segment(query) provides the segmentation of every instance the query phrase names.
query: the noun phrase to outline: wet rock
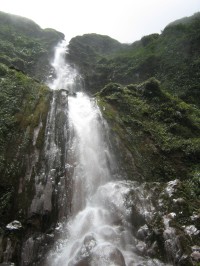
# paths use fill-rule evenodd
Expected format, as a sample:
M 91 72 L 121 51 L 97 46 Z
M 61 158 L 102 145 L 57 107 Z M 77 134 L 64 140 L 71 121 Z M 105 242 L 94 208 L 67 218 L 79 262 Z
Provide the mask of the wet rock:
M 87 252 L 90 252 L 96 245 L 96 239 L 91 235 L 87 235 L 86 237 L 85 235 L 84 241 L 84 245 Z
M 77 262 L 71 261 L 68 263 L 68 266 L 90 266 L 89 259 L 90 258 L 82 258 L 81 260 Z
M 198 251 L 194 251 L 193 253 L 192 251 L 191 257 L 194 262 L 200 262 L 200 252 Z
M 179 266 L 193 266 L 193 264 L 191 258 L 187 255 L 184 254 L 180 259 L 177 264 Z
M 136 234 L 136 237 L 141 240 L 145 240 L 149 233 L 149 229 L 147 225 L 145 224 L 144 226 L 140 227 Z
M 21 244 L 22 230 L 14 229 L 10 230 L 6 229 L 0 237 L 0 262 L 4 263 L 8 263 L 9 266 L 11 262 L 16 263 L 17 266 L 18 264 L 20 260 Z
M 181 185 L 181 183 L 179 179 L 175 179 L 175 180 L 168 182 L 165 190 L 166 194 L 170 197 L 174 195 L 173 194 L 177 191 L 178 187 L 182 186 Z
M 45 257 L 46 256 L 44 256 L 49 249 L 49 245 L 50 246 L 53 244 L 54 240 L 54 235 L 52 234 L 36 234 L 30 237 L 23 243 L 21 255 L 21 262 L 23 266 L 34 265 L 44 265 L 43 261 Z M 37 263 L 37 264 L 34 263 L 38 262 Z
M 200 262 L 200 247 L 196 245 L 192 247 L 192 251 L 191 256 L 192 261 L 196 262 Z
M 196 251 L 200 252 L 200 246 L 194 245 L 196 246 L 192 246 L 191 248 L 193 252 Z
M 174 262 L 174 257 L 175 259 L 177 250 L 176 245 L 174 241 L 170 239 L 167 239 L 166 241 L 165 239 L 164 246 L 168 261 L 170 262 Z
M 20 222 L 16 220 L 12 221 L 11 223 L 7 224 L 6 229 L 11 230 L 18 230 L 22 229 L 22 225 L 21 222 Z
M 114 246 L 113 246 L 109 244 L 102 244 L 104 245 L 100 245 L 95 248 L 91 255 L 91 266 L 101 266 L 110 265 L 121 266 L 125 266 L 125 261 L 123 256 L 120 250 Z
M 5 263 L 7 262 L 2 262 L 4 263 L 0 263 L 0 266 L 16 266 L 16 264 L 11 262 Z
M 7 240 L 5 252 L 4 250 L 3 255 L 3 260 L 4 262 L 8 262 L 11 261 L 14 250 L 12 244 L 12 242 L 10 238 L 5 239 Z
M 200 234 L 200 230 L 199 230 L 193 225 L 188 225 L 190 226 L 186 226 L 184 229 L 184 230 L 188 235 L 192 236 L 192 235 L 196 236 Z
M 159 252 L 158 242 L 157 244 L 156 240 L 147 251 L 147 255 L 151 257 L 155 257 Z
M 140 255 L 144 255 L 146 252 L 146 246 L 145 242 L 139 241 L 136 246 L 136 252 Z
M 96 240 L 92 234 L 88 235 L 86 235 L 83 241 L 83 243 L 81 247 L 79 249 L 74 259 L 70 261 L 68 266 L 86 266 L 91 264 L 89 264 L 90 256 L 92 251 L 96 245 Z M 76 251 L 77 247 L 77 243 L 76 242 L 72 249 L 72 254 Z
M 176 198 L 178 199 L 173 199 L 173 203 L 174 203 L 178 206 L 185 205 L 186 203 L 185 199 L 181 198 Z
M 190 217 L 192 221 L 196 222 L 200 224 L 200 214 L 198 214 L 192 213 L 194 214 Z

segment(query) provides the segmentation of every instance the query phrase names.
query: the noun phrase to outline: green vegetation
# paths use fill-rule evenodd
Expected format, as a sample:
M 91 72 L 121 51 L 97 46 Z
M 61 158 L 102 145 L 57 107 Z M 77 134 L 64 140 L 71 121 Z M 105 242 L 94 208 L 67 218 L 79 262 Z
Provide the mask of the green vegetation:
M 1 119 L 0 124 L 0 174 L 1 178 L 0 191 L 0 197 L 2 200 L 2 204 L 0 208 L 9 209 L 7 203 L 11 208 L 13 203 L 10 203 L 13 199 L 14 194 L 16 193 L 15 189 L 18 188 L 19 182 L 19 177 L 24 175 L 24 172 L 26 168 L 26 158 L 33 150 L 33 137 L 34 129 L 42 122 L 44 129 L 49 106 L 50 92 L 46 86 L 35 81 L 21 72 L 14 70 L 12 70 L 0 63 L 1 74 L 0 87 L 0 103 L 1 107 L 0 114 Z M 42 147 L 44 136 L 44 131 L 41 130 L 40 139 L 36 144 L 38 148 Z M 2 214 L 0 211 L 1 222 L 7 221 L 9 214 L 8 210 L 6 216 L 2 210 Z
M 199 214 L 200 194 L 200 168 L 199 164 L 200 158 L 200 82 L 200 12 L 193 16 L 168 25 L 161 34 L 151 34 L 132 44 L 126 45 L 117 43 L 105 36 L 89 35 L 78 36 L 70 41 L 69 50 L 69 60 L 77 65 L 85 80 L 86 89 L 97 97 L 98 104 L 111 129 L 113 146 L 121 164 L 120 168 L 127 173 L 127 179 L 136 180 L 142 183 L 147 182 L 151 188 L 154 181 L 159 182 L 159 188 L 155 195 L 156 210 L 161 210 L 155 216 L 150 227 L 154 230 L 163 230 L 163 216 L 171 212 L 176 212 L 176 218 L 171 222 L 171 226 L 176 229 L 177 234 L 180 239 L 180 245 L 185 246 L 182 250 L 187 254 L 191 254 L 190 246 L 200 244 L 194 236 L 190 240 L 183 231 L 183 226 L 195 225 L 199 230 L 199 219 L 191 220 L 191 216 Z M 180 180 L 179 188 L 172 198 L 164 194 L 168 182 L 175 179 Z M 164 245 L 164 240 L 161 236 L 157 237 L 152 233 L 151 245 L 156 239 L 161 247 L 160 252 L 156 255 L 163 260 L 165 256 Z M 106 51 L 102 49 L 102 39 L 110 43 Z M 180 203 L 173 202 L 173 197 L 181 198 Z M 163 202 L 162 209 L 158 203 L 158 199 Z M 192 265 L 190 259 L 185 264 Z M 113 45 L 113 50 L 109 47 Z
M 199 196 L 199 168 L 200 146 L 200 112 L 199 108 L 200 102 L 200 82 L 200 12 L 191 17 L 178 20 L 168 25 L 161 34 L 151 34 L 132 44 L 120 44 L 106 36 L 91 34 L 76 37 L 71 40 L 69 46 L 69 60 L 76 64 L 85 79 L 86 88 L 91 93 L 95 93 L 104 115 L 110 123 L 113 131 L 120 139 L 121 158 L 130 178 L 133 179 L 165 182 L 177 178 L 184 181 L 191 189 L 195 196 Z M 134 159 L 134 168 L 130 167 L 130 153 Z M 103 40 L 107 43 L 108 50 L 102 46 Z
M 145 82 L 137 85 L 133 84 L 125 86 L 115 83 L 110 83 L 103 88 L 98 94 L 98 101 L 105 116 L 109 121 L 112 126 L 112 130 L 118 134 L 125 145 L 135 159 L 138 171 L 141 171 L 146 180 L 155 181 L 168 181 L 175 178 L 182 180 L 190 180 L 191 184 L 198 185 L 200 180 L 197 178 L 198 174 L 198 170 L 200 154 L 200 110 L 197 108 L 188 104 L 166 92 L 155 78 L 151 78 Z M 130 176 L 131 180 L 136 177 Z M 195 191 L 198 195 L 200 191 Z
M 153 246 L 157 241 L 158 249 L 152 255 L 164 261 L 169 260 L 169 255 L 166 251 L 165 243 L 166 237 L 163 233 L 166 227 L 163 217 L 170 217 L 171 213 L 175 215 L 169 222 L 170 230 L 174 230 L 179 247 L 179 251 L 187 255 L 185 259 L 185 265 L 196 265 L 196 262 L 191 260 L 191 247 L 200 244 L 198 235 L 194 235 L 188 236 L 183 229 L 193 224 L 199 231 L 200 193 L 200 111 L 195 105 L 190 105 L 179 98 L 169 93 L 158 80 L 153 77 L 144 82 L 139 84 L 130 84 L 126 86 L 116 83 L 109 83 L 102 90 L 96 94 L 97 100 L 104 116 L 109 123 L 111 130 L 113 145 L 117 151 L 117 155 L 122 162 L 120 166 L 127 174 L 127 178 L 131 180 L 136 180 L 143 184 L 152 194 L 151 201 L 154 205 L 156 211 L 150 223 L 146 221 L 150 232 L 149 237 L 145 240 L 148 246 Z M 132 220 L 133 227 L 137 230 L 141 218 L 135 210 Z M 176 179 L 177 181 L 170 193 L 170 186 L 168 182 Z
M 48 29 L 42 30 L 37 24 L 30 20 L 25 18 L 4 13 L 0 11 L 0 62 L 8 66 L 8 67 L 12 67 L 40 80 L 46 81 L 50 68 L 49 62 L 53 55 L 53 49 L 58 42 L 64 38 L 64 35 L 52 29 Z
M 148 36 L 144 36 L 141 40 L 129 45 L 118 44 L 116 49 L 116 43 L 104 36 L 88 35 L 78 36 L 70 41 L 69 50 L 69 57 L 79 68 L 85 79 L 87 89 L 93 93 L 98 91 L 109 82 L 117 82 L 126 85 L 133 83 L 139 83 L 144 81 L 153 76 L 160 80 L 166 90 L 176 96 L 180 97 L 186 102 L 198 105 L 200 97 L 199 93 L 200 67 L 200 12 L 193 16 L 169 25 L 163 30 L 162 34 L 152 34 Z M 110 43 L 106 51 L 102 49 L 102 39 Z M 96 39 L 90 42 L 85 39 Z M 109 47 L 113 45 L 113 50 Z
M 175 211 L 176 215 L 169 225 L 176 229 L 177 238 L 184 254 L 191 255 L 190 246 L 200 244 L 196 236 L 188 237 L 184 232 L 183 226 L 194 224 L 200 231 L 198 216 L 200 199 L 200 108 L 200 12 L 191 17 L 182 19 L 168 25 L 161 34 L 151 34 L 132 44 L 122 44 L 110 37 L 94 34 L 87 34 L 75 37 L 70 41 L 68 59 L 70 63 L 77 66 L 84 79 L 87 91 L 95 95 L 104 116 L 109 123 L 112 133 L 113 146 L 121 162 L 120 168 L 128 174 L 125 178 L 141 182 L 147 190 L 154 191 L 152 201 L 155 206 L 155 214 L 150 225 L 152 236 L 146 241 L 153 245 L 155 240 L 161 245 L 160 253 L 155 256 L 164 260 L 164 241 L 162 233 L 154 233 L 164 229 L 163 216 Z M 35 174 L 42 158 L 42 151 L 44 142 L 45 126 L 52 92 L 42 83 L 50 73 L 51 69 L 50 62 L 55 44 L 64 38 L 63 34 L 51 29 L 42 30 L 39 26 L 29 19 L 11 15 L 0 12 L 0 147 L 0 231 L 2 236 L 6 224 L 14 219 L 19 219 L 22 223 L 27 217 L 27 212 L 34 193 Z M 173 198 L 166 193 L 167 182 L 178 178 L 176 191 Z M 34 168 L 31 161 L 36 153 L 38 161 L 34 161 Z M 133 227 L 137 223 L 138 229 L 140 225 L 133 216 Z M 0 263 L 2 258 L 4 249 L 0 249 Z M 58 124 L 62 123 L 62 113 L 58 120 Z M 13 244 L 15 241 L 15 233 L 11 233 L 9 237 L 13 235 Z M 33 137 L 37 130 L 37 138 Z
M 53 54 L 53 49 L 56 43 L 63 39 L 63 34 L 51 29 L 42 30 L 39 26 L 32 21 L 24 18 L 0 12 L 0 107 L 0 174 L 1 178 L 0 187 L 0 214 L 1 226 L 7 223 L 17 215 L 17 208 L 19 197 L 17 197 L 20 181 L 25 175 L 31 155 L 35 149 L 42 150 L 44 139 L 45 127 L 51 94 L 47 86 L 41 83 L 42 80 L 46 80 L 51 67 L 49 61 Z M 34 133 L 35 129 L 40 125 L 38 124 L 42 124 L 36 141 L 33 145 Z M 15 212 L 10 211 L 14 208 Z

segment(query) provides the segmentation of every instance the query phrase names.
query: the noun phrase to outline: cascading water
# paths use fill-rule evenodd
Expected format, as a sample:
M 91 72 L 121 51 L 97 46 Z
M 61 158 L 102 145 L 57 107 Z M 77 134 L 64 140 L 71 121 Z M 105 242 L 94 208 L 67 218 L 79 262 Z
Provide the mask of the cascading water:
M 109 140 L 109 134 L 108 127 L 100 112 L 95 100 L 90 98 L 82 91 L 76 91 L 78 76 L 77 72 L 67 65 L 64 60 L 65 48 L 65 43 L 61 43 L 57 48 L 53 66 L 55 67 L 57 77 L 50 87 L 54 90 L 68 90 L 68 111 L 69 127 L 67 147 L 67 153 L 65 165 L 67 176 L 71 178 L 71 189 L 73 194 L 70 207 L 71 211 L 70 218 L 65 222 L 59 221 L 56 231 L 59 237 L 51 251 L 49 253 L 46 261 L 46 265 L 57 266 L 82 266 L 80 265 L 104 266 L 119 265 L 117 266 L 146 265 L 163 265 L 159 260 L 141 257 L 139 252 L 143 248 L 142 242 L 133 237 L 131 232 L 132 228 L 131 222 L 132 208 L 133 203 L 129 195 L 135 193 L 141 208 L 145 212 L 146 218 L 153 211 L 153 207 L 149 202 L 145 201 L 144 197 L 140 191 L 140 187 L 136 182 L 126 181 L 120 181 L 119 170 L 114 156 L 111 151 Z M 49 151 L 56 155 L 55 148 L 55 144 Z

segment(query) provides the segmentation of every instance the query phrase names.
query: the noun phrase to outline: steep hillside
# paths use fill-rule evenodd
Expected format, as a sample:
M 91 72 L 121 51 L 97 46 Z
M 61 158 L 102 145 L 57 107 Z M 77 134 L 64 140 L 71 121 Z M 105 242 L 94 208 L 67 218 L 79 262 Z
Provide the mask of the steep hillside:
M 14 68 L 23 72 L 41 81 L 46 81 L 48 75 L 50 71 L 50 60 L 52 59 L 55 45 L 61 40 L 64 39 L 64 34 L 63 34 L 52 29 L 47 29 L 43 30 L 34 22 L 28 19 L 21 17 L 0 12 L 0 62 L 6 65 L 11 68 Z
M 132 84 L 126 86 L 116 83 L 109 83 L 95 96 L 104 116 L 108 122 L 111 128 L 112 142 L 117 152 L 116 153 L 121 163 L 120 167 L 127 173 L 127 179 L 137 181 L 145 186 L 153 193 L 151 198 L 156 210 L 151 221 L 141 217 L 138 213 L 137 206 L 135 207 L 132 222 L 134 228 L 138 228 L 138 223 L 143 219 L 144 228 L 147 225 L 149 231 L 148 236 L 142 236 L 146 243 L 147 247 L 153 247 L 157 243 L 154 251 L 150 256 L 161 258 L 161 260 L 169 261 L 174 265 L 198 265 L 199 250 L 193 248 L 200 245 L 199 239 L 200 227 L 200 163 L 200 110 L 194 106 L 190 105 L 166 92 L 158 80 L 152 78 L 138 85 Z M 165 230 L 169 225 L 170 234 L 166 237 Z M 144 199 L 150 197 L 145 194 Z M 165 219 L 169 221 L 168 226 Z M 193 231 L 186 231 L 190 228 Z M 170 243 L 168 247 L 166 242 Z
M 114 151 L 121 164 L 119 168 L 124 174 L 123 178 L 129 182 L 137 182 L 139 190 L 136 194 L 130 192 L 125 202 L 130 205 L 129 199 L 134 198 L 136 205 L 130 206 L 132 215 L 129 222 L 133 227 L 133 233 L 138 241 L 142 240 L 145 246 L 138 246 L 139 255 L 152 257 L 180 266 L 199 266 L 200 200 L 200 44 L 200 12 L 193 16 L 170 23 L 161 34 L 151 34 L 132 44 L 122 44 L 112 38 L 92 33 L 75 37 L 70 41 L 67 58 L 71 65 L 75 65 L 83 76 L 86 91 L 95 97 L 104 117 L 108 122 Z M 52 29 L 42 29 L 35 23 L 28 19 L 0 12 L 0 220 L 0 262 L 9 266 L 12 261 L 17 265 L 44 265 L 45 256 L 51 246 L 59 237 L 60 224 L 55 224 L 60 220 L 68 218 L 68 213 L 71 208 L 71 177 L 76 163 L 72 155 L 68 157 L 68 142 L 70 137 L 68 130 L 68 94 L 66 90 L 52 92 L 44 83 L 48 77 L 54 77 L 50 62 L 53 55 L 55 45 L 64 38 L 63 34 Z M 140 199 L 149 200 L 154 207 L 149 211 L 153 217 L 149 220 L 142 205 L 142 214 L 137 206 L 141 204 Z M 45 143 L 45 137 L 50 141 Z M 69 159 L 71 165 L 67 164 Z
M 44 144 L 45 129 L 52 93 L 46 85 L 41 81 L 46 81 L 51 72 L 50 60 L 52 59 L 55 45 L 64 38 L 63 34 L 51 29 L 42 30 L 37 24 L 28 19 L 0 12 L 0 181 L 0 262 L 14 261 L 19 264 L 20 249 L 24 232 L 13 232 L 6 229 L 6 225 L 12 221 L 17 219 L 25 222 L 27 218 L 34 190 L 33 186 L 35 181 L 33 176 L 36 169 L 35 163 L 40 168 L 39 158 L 41 158 Z M 7 247 L 10 245 L 7 253 Z
M 109 48 L 106 52 L 102 53 L 100 48 L 101 44 L 97 42 L 100 37 L 92 35 L 93 38 L 96 38 L 96 44 L 100 46 L 95 46 L 85 41 L 86 36 L 78 36 L 70 41 L 69 48 L 69 58 L 78 65 L 86 81 L 86 85 L 91 92 L 96 92 L 109 82 L 118 82 L 125 85 L 132 83 L 136 83 L 144 81 L 153 76 L 162 82 L 167 90 L 173 94 L 182 97 L 185 101 L 199 105 L 199 100 L 200 60 L 200 12 L 191 17 L 186 19 L 187 23 L 182 23 L 182 20 L 178 21 L 167 26 L 161 34 L 152 34 L 148 36 L 144 36 L 141 40 L 129 45 L 120 45 L 118 50 L 113 50 Z M 113 40 L 109 42 L 109 47 L 113 45 Z M 104 38 L 108 40 L 106 36 L 101 36 L 102 40 Z M 74 56 L 74 49 L 76 52 L 76 56 Z M 76 60 L 80 57 L 80 61 Z
M 13 201 L 18 189 L 20 178 L 24 175 L 27 170 L 28 159 L 35 148 L 41 148 L 43 144 L 44 132 L 51 94 L 48 87 L 35 81 L 31 78 L 18 71 L 12 69 L 12 70 L 0 63 L 0 73 L 1 77 L 0 84 L 0 104 L 1 108 L 0 113 L 1 118 L 0 127 L 0 174 L 1 178 L 0 191 L 0 197 L 1 201 L 0 208 L 1 225 L 10 220 L 10 216 L 16 215 L 9 209 L 13 207 L 14 203 Z M 36 129 L 40 124 L 42 125 L 35 143 L 33 141 Z
M 182 180 L 188 180 L 192 183 L 193 181 L 198 183 L 198 178 L 195 180 L 195 173 L 199 173 L 200 147 L 200 110 L 165 92 L 159 82 L 156 79 L 152 78 L 141 84 L 124 86 L 116 83 L 110 83 L 104 87 L 98 95 L 98 100 L 103 112 L 105 116 L 112 126 L 113 132 L 120 137 L 125 146 L 133 156 L 137 170 L 138 176 L 131 170 L 129 173 L 129 178 L 132 179 L 155 181 L 168 181 L 176 177 Z M 125 157 L 122 156 L 123 165 L 129 169 L 129 161 L 124 161 Z M 196 183 L 193 188 L 200 194 Z
M 144 219 L 143 224 L 151 231 L 145 238 L 144 234 L 141 239 L 145 239 L 147 247 L 157 244 L 155 253 L 151 256 L 159 257 L 163 260 L 169 261 L 174 265 L 198 265 L 199 248 L 193 249 L 200 246 L 199 238 L 200 226 L 200 163 L 200 36 L 200 12 L 191 17 L 182 19 L 168 25 L 161 34 L 152 34 L 148 36 L 144 36 L 141 40 L 129 45 L 122 45 L 117 49 L 113 50 L 109 48 L 105 53 L 100 50 L 97 36 L 91 35 L 96 39 L 95 46 L 87 42 L 87 49 L 85 45 L 85 36 L 78 36 L 70 41 L 68 59 L 78 66 L 85 80 L 85 89 L 95 96 L 104 116 L 110 125 L 112 137 L 111 141 L 121 164 L 120 166 L 127 174 L 126 178 L 130 180 L 136 180 L 149 188 L 154 194 L 151 201 L 155 203 L 156 214 L 150 222 Z M 142 217 L 137 215 L 137 206 L 132 221 L 133 226 L 137 228 L 137 220 L 141 221 Z M 167 241 L 166 242 L 165 228 L 172 230 Z M 113 41 L 102 35 L 101 39 L 106 38 L 112 46 Z M 187 231 L 190 227 L 194 231 Z M 76 57 L 73 50 L 76 49 Z

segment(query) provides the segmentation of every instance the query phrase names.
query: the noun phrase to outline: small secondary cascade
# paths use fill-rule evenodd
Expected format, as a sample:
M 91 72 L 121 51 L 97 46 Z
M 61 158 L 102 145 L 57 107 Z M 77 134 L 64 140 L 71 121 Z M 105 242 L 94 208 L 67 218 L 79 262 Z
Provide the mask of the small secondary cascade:
M 151 207 L 144 199 L 139 191 L 139 185 L 130 181 L 123 181 L 123 177 L 120 178 L 115 156 L 112 154 L 112 150 L 109 139 L 109 131 L 106 122 L 103 118 L 94 98 L 90 98 L 87 94 L 80 90 L 80 82 L 77 87 L 77 81 L 80 80 L 76 71 L 66 64 L 64 59 L 66 43 L 62 42 L 57 48 L 53 65 L 55 68 L 57 78 L 53 82 L 51 86 L 53 90 L 69 90 L 68 102 L 69 135 L 67 145 L 66 170 L 72 181 L 72 188 L 71 214 L 66 223 L 59 221 L 56 230 L 59 236 L 53 248 L 49 253 L 46 261 L 46 265 L 57 266 L 73 266 L 77 265 L 107 266 L 116 265 L 120 266 L 143 265 L 164 265 L 156 259 L 143 258 L 136 250 L 140 243 L 132 236 L 131 216 L 132 204 L 131 200 L 128 196 L 135 191 L 140 199 L 141 207 L 148 214 Z
M 57 47 L 55 51 L 55 57 L 52 63 L 55 73 L 56 78 L 48 84 L 52 91 L 52 97 L 50 105 L 50 109 L 48 114 L 45 132 L 45 140 L 42 166 L 40 172 L 35 179 L 35 195 L 32 201 L 29 212 L 31 214 L 39 213 L 43 215 L 52 212 L 56 204 L 58 205 L 62 202 L 63 207 L 63 197 L 66 193 L 63 188 L 64 187 L 68 186 L 66 180 L 64 180 L 66 155 L 68 132 L 67 134 L 68 120 L 68 112 L 67 108 L 68 104 L 68 95 L 67 91 L 72 91 L 74 90 L 73 86 L 76 84 L 75 79 L 77 76 L 76 72 L 70 66 L 66 65 L 64 56 L 65 52 L 65 43 L 61 42 Z M 57 203 L 54 202 L 54 206 L 52 206 L 52 194 L 56 199 Z M 66 213 L 66 211 L 61 210 L 61 205 L 58 212 Z M 58 89 L 62 89 L 60 95 L 58 95 Z M 59 179 L 58 183 L 55 181 Z

